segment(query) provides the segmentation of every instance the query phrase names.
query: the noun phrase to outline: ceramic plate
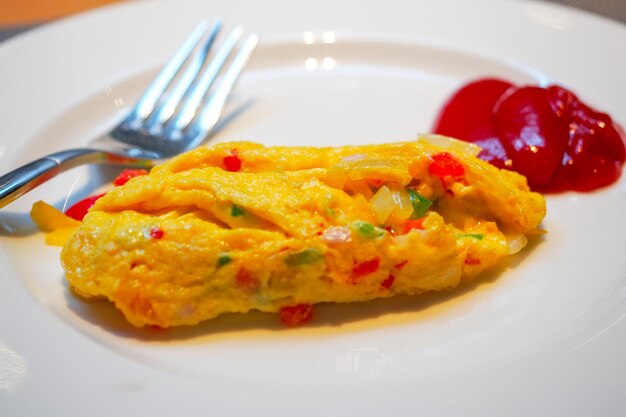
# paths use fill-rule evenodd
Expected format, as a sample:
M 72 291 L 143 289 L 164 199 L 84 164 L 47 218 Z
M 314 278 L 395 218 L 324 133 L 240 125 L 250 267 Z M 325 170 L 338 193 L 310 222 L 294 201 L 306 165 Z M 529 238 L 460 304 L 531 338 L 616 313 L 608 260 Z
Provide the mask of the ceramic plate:
M 59 248 L 46 246 L 27 216 L 32 202 L 43 199 L 61 208 L 109 185 L 118 169 L 93 166 L 71 169 L 0 211 L 0 415 L 45 415 L 81 416 L 328 415 L 508 415 L 620 415 L 625 405 L 626 293 L 626 179 L 598 192 L 586 194 L 567 193 L 548 197 L 547 236 L 475 283 L 448 294 L 377 301 L 362 305 L 320 305 L 314 323 L 293 330 L 279 326 L 275 316 L 258 313 L 226 316 L 192 328 L 164 331 L 132 328 L 109 303 L 81 301 L 68 291 L 58 259 Z M 227 29 L 239 23 L 264 37 L 227 110 L 232 116 L 210 141 L 251 140 L 266 144 L 331 145 L 410 140 L 431 128 L 435 114 L 447 96 L 465 81 L 482 76 L 497 76 L 521 83 L 559 83 L 573 89 L 583 99 L 626 124 L 623 94 L 626 89 L 626 29 L 618 24 L 571 10 L 542 3 L 498 0 L 388 1 L 200 1 L 130 2 L 48 25 L 0 45 L 0 165 L 2 172 L 49 152 L 82 145 L 120 118 L 199 19 L 223 16 Z

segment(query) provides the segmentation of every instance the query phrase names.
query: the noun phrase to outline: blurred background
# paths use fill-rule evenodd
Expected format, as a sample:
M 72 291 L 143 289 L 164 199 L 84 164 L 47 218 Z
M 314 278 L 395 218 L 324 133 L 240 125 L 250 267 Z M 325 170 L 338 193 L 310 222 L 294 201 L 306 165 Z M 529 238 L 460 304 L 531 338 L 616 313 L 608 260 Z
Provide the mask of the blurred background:
M 102 6 L 131 0 L 0 0 L 0 42 L 43 23 Z
M 0 0 L 0 42 L 46 22 L 95 8 L 111 4 L 132 1 L 150 1 L 148 0 Z M 591 12 L 622 23 L 626 24 L 626 0 L 541 0 L 567 5 Z M 537 0 L 518 0 L 522 1 L 539 1 Z

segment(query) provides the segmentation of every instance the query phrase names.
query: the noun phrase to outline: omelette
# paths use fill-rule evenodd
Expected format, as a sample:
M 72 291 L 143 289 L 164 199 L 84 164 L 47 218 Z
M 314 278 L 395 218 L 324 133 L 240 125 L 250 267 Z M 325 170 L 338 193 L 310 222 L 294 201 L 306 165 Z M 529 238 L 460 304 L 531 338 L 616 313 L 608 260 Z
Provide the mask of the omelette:
M 525 178 L 517 173 L 499 169 L 475 157 L 477 147 L 445 138 L 426 136 L 411 142 L 327 148 L 309 147 L 268 147 L 248 142 L 233 142 L 198 148 L 174 158 L 112 190 L 98 200 L 66 242 L 60 257 L 71 289 L 81 297 L 110 299 L 132 325 L 166 327 L 196 324 L 226 313 L 243 313 L 253 310 L 278 313 L 285 324 L 297 324 L 311 318 L 313 304 L 360 302 L 402 294 L 417 294 L 451 289 L 493 267 L 501 259 L 524 248 L 528 235 L 541 233 L 540 224 L 547 210 L 542 195 L 530 191 Z

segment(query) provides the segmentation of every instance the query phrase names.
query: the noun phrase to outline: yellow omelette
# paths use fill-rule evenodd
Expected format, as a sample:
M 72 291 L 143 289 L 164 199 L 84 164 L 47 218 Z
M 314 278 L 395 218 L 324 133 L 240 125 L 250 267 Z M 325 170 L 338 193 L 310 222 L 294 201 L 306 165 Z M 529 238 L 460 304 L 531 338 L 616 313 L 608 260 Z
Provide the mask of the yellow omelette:
M 253 310 L 280 312 L 284 322 L 294 325 L 309 318 L 312 304 L 326 302 L 359 302 L 401 294 L 415 294 L 450 289 L 494 266 L 502 258 L 525 247 L 527 235 L 536 233 L 546 211 L 544 197 L 529 190 L 524 176 L 497 168 L 475 157 L 475 146 L 440 137 L 425 137 L 413 142 L 329 148 L 303 147 L 269 147 L 247 142 L 224 143 L 191 151 L 152 169 L 149 175 L 137 177 L 99 199 L 64 246 L 60 257 L 71 288 L 80 296 L 110 299 L 132 324 L 166 327 L 195 324 L 225 313 L 243 313 Z

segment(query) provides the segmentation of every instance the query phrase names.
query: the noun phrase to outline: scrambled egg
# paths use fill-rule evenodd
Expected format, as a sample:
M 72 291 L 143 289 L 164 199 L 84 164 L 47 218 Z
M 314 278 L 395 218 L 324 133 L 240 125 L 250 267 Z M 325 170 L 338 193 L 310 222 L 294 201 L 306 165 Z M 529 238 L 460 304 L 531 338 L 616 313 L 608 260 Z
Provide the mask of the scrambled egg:
M 247 142 L 227 143 L 196 149 L 152 169 L 149 175 L 137 177 L 99 199 L 64 246 L 61 258 L 71 288 L 80 296 L 110 299 L 132 324 L 165 327 L 194 324 L 223 314 L 256 310 L 281 313 L 281 317 L 298 321 L 298 309 L 322 302 L 356 302 L 402 294 L 413 294 L 450 289 L 495 265 L 498 260 L 521 249 L 526 243 L 525 235 L 536 233 L 546 211 L 543 196 L 530 191 L 523 175 L 499 169 L 472 156 L 470 146 L 435 138 L 444 148 L 422 139 L 415 142 L 330 148 L 300 147 L 269 147 Z

